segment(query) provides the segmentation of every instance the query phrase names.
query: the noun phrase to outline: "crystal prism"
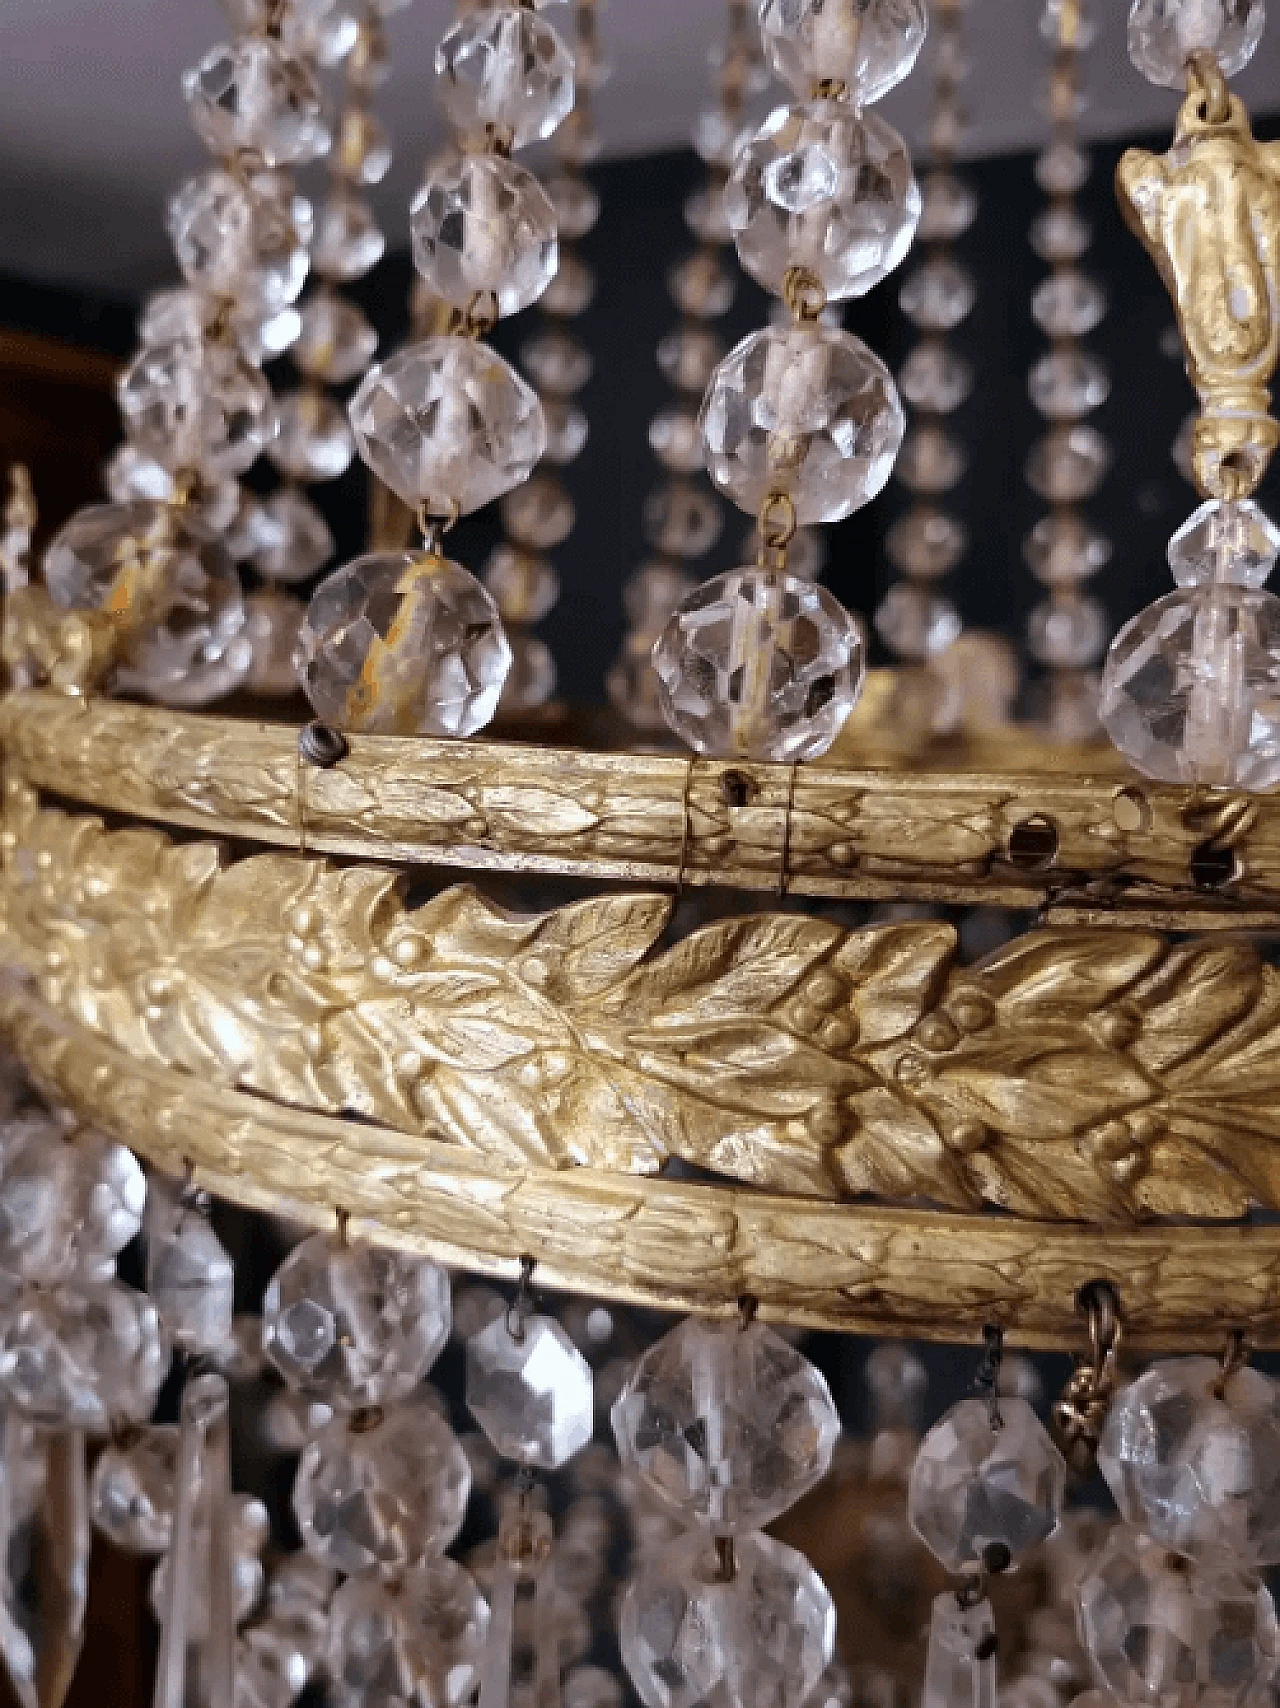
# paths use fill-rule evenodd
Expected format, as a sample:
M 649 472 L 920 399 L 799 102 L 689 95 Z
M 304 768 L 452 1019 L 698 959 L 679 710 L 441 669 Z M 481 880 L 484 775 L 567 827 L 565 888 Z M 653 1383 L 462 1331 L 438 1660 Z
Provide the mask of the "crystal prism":
M 83 1434 L 61 1431 L 29 1439 L 23 1422 L 11 1413 L 3 1420 L 5 1473 L 0 1491 L 0 1650 L 10 1684 L 23 1708 L 61 1708 L 74 1674 L 83 1638 L 87 1599 L 90 1538 Z M 19 1509 L 8 1486 L 10 1464 L 30 1455 L 39 1463 L 39 1493 Z
M 470 1410 L 500 1455 L 549 1470 L 562 1465 L 590 1441 L 594 1426 L 592 1374 L 589 1366 L 559 1323 L 548 1316 L 528 1316 L 513 1330 L 504 1314 L 467 1342 L 466 1398 Z
M 229 1255 L 203 1213 L 183 1203 L 181 1193 L 162 1178 L 154 1175 L 146 1223 L 147 1259 L 147 1289 L 174 1344 L 191 1354 L 212 1354 L 224 1345 L 231 1336 L 234 1301 L 234 1269 Z
M 997 1708 L 996 1635 L 990 1603 L 984 1598 L 971 1605 L 950 1589 L 933 1600 L 921 1708 Z

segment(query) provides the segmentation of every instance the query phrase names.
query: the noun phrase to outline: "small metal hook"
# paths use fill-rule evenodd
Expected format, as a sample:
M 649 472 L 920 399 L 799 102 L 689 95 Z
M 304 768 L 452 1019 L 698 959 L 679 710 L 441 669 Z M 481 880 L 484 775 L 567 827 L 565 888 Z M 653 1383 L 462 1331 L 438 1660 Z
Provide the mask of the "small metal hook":
M 974 1379 L 974 1387 L 987 1401 L 991 1428 L 994 1432 L 1002 1429 L 1004 1420 L 999 1408 L 998 1380 L 1004 1354 L 1004 1331 L 999 1323 L 994 1322 L 983 1325 L 984 1351 Z

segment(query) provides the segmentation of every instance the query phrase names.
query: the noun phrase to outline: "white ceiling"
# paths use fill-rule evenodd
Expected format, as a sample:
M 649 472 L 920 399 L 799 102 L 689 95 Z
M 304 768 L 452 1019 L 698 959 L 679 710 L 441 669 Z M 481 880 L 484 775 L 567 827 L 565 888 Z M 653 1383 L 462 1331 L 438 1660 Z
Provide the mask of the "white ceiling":
M 187 127 L 178 84 L 181 70 L 226 33 L 218 0 L 0 0 L 0 270 L 130 289 L 165 276 L 169 268 L 162 226 L 164 195 L 203 158 Z M 718 28 L 724 0 L 606 0 L 601 27 L 615 75 L 598 100 L 602 130 L 610 154 L 633 154 L 682 145 L 705 95 L 705 45 Z M 1040 0 L 972 0 L 966 23 L 973 70 L 965 95 L 974 119 L 968 150 L 977 155 L 1031 147 L 1044 129 L 1038 102 L 1046 55 L 1036 27 Z M 406 204 L 422 159 L 438 134 L 432 96 L 431 53 L 452 12 L 450 0 L 420 0 L 391 21 L 395 72 L 379 107 L 397 142 L 398 164 L 378 195 L 393 246 L 405 240 Z M 1087 64 L 1092 101 L 1084 125 L 1098 137 L 1169 125 L 1177 101 L 1172 92 L 1152 88 L 1131 69 L 1124 53 L 1123 0 L 1094 0 L 1102 28 Z M 1236 89 L 1257 108 L 1280 109 L 1280 28 L 1277 21 Z M 882 110 L 916 140 L 927 100 L 927 75 L 918 73 L 887 99 Z

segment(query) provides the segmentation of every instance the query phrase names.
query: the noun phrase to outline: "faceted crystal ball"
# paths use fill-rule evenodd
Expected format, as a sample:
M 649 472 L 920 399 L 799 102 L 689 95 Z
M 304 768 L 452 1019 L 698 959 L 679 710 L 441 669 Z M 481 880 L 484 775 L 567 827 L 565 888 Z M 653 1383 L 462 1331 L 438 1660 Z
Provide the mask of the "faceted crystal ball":
M 622 1464 L 686 1520 L 695 1519 L 718 1534 L 759 1530 L 792 1506 L 826 1473 L 841 1426 L 825 1378 L 811 1362 L 765 1325 L 709 1322 L 690 1317 L 648 1349 L 635 1366 L 610 1414 Z
M 309 162 L 327 151 L 330 139 L 322 117 L 320 91 L 306 65 L 265 34 L 256 34 L 211 49 L 198 64 L 183 74 L 183 89 L 193 127 L 214 156 L 225 159 L 242 152 L 252 154 L 271 167 Z
M 802 1554 L 767 1536 L 749 1533 L 734 1541 L 735 1569 L 732 1581 L 724 1581 L 711 1539 L 695 1531 L 643 1557 L 622 1603 L 618 1626 L 622 1658 L 644 1708 L 694 1708 L 700 1704 L 729 1708 L 802 1708 L 832 1656 L 836 1613 L 825 1584 Z
M 449 1282 L 446 1274 L 436 1263 L 393 1251 L 346 1245 L 334 1237 L 314 1235 L 297 1245 L 274 1274 L 263 1300 L 263 1343 L 266 1354 L 292 1389 L 342 1411 L 384 1405 L 406 1396 L 423 1379 L 448 1338 L 450 1323 Z
M 466 1348 L 466 1396 L 468 1406 L 493 1446 L 504 1457 L 549 1470 L 563 1465 L 586 1445 L 593 1433 L 593 1382 L 590 1367 L 560 1324 L 549 1316 L 526 1316 L 515 1335 L 505 1313 L 468 1340 Z
M 1247 1366 L 1228 1377 L 1218 1396 L 1223 1370 L 1214 1358 L 1188 1357 L 1157 1362 L 1115 1398 L 1108 1416 L 1097 1460 L 1125 1520 L 1168 1547 L 1198 1558 L 1222 1549 L 1244 1566 L 1255 1568 L 1280 1561 L 1280 1387 L 1270 1378 Z
M 1280 782 L 1280 599 L 1262 590 L 1220 583 L 1179 589 L 1147 607 L 1122 628 L 1111 645 L 1103 672 L 1100 716 L 1114 744 L 1138 771 L 1161 781 L 1267 790 Z
M 332 1596 L 326 1661 L 331 1701 L 358 1708 L 458 1708 L 473 1696 L 480 1679 L 490 1621 L 489 1605 L 466 1570 L 449 1558 L 432 1559 L 401 1574 L 389 1585 L 370 1575 L 351 1578 Z
M 428 501 L 466 514 L 496 498 L 526 479 L 545 448 L 545 427 L 538 396 L 503 358 L 481 341 L 443 334 L 406 347 L 370 370 L 348 406 L 360 453 L 372 472 L 412 507 Z
M 115 1257 L 140 1229 L 147 1193 L 145 1175 L 131 1151 L 104 1136 L 87 1130 L 72 1138 L 50 1122 L 19 1125 L 16 1138 L 5 1146 L 0 1174 L 0 1271 L 10 1276 L 48 1284 L 74 1279 L 107 1280 L 115 1273 Z
M 0 1322 L 0 1399 L 34 1423 L 46 1429 L 77 1429 L 104 1436 L 118 1423 L 146 1421 L 171 1362 L 157 1313 L 148 1296 L 113 1280 L 70 1288 L 28 1290 Z
M 331 194 L 319 211 L 312 247 L 312 270 L 325 281 L 344 283 L 361 278 L 377 264 L 385 252 L 386 237 L 369 202 L 345 189 Z
M 188 180 L 169 202 L 168 228 L 176 257 L 189 286 L 207 296 L 234 299 L 240 308 L 268 314 L 291 304 L 299 295 L 310 267 L 307 246 L 311 233 L 310 204 L 282 188 L 271 175 L 263 173 L 247 183 L 218 168 Z
M 808 99 L 816 82 L 829 79 L 846 84 L 851 103 L 857 107 L 875 102 L 908 75 L 914 65 L 927 31 L 924 0 L 765 0 L 759 11 L 763 47 L 775 73 L 802 99 Z
M 307 579 L 328 562 L 335 550 L 334 540 L 323 515 L 296 487 L 286 484 L 259 502 L 254 522 L 254 535 L 248 557 L 254 568 L 269 580 L 290 583 Z
M 1062 1509 L 1066 1471 L 1065 1461 L 1025 1399 L 1003 1396 L 998 1404 L 1003 1427 L 993 1429 L 989 1402 L 977 1397 L 957 1402 L 925 1436 L 913 1465 L 908 1490 L 908 1519 L 918 1535 L 948 1570 L 959 1571 L 980 1564 L 984 1549 L 993 1544 L 1007 1547 L 1013 1568 L 1057 1529 Z
M 299 335 L 292 351 L 292 360 L 303 374 L 328 384 L 341 384 L 354 379 L 365 371 L 377 350 L 378 334 L 357 305 L 326 290 L 309 297 L 301 307 Z
M 482 137 L 490 128 L 516 150 L 549 137 L 569 114 L 574 102 L 574 61 L 556 29 L 535 11 L 512 5 L 484 6 L 459 18 L 440 41 L 435 58 L 439 102 L 453 125 L 470 138 Z
M 258 369 L 245 361 L 231 344 L 184 339 L 142 347 L 118 381 L 118 397 L 124 425 L 133 444 L 168 470 L 195 470 L 210 480 L 233 477 L 246 471 L 275 434 L 276 424 L 271 388 Z
M 305 386 L 280 398 L 277 409 L 278 432 L 269 449 L 270 459 L 285 478 L 308 484 L 336 479 L 350 466 L 355 454 L 355 444 L 346 413 L 338 402 L 316 387 Z
M 1227 1708 L 1250 1701 L 1274 1667 L 1277 1650 L 1276 1616 L 1270 1594 L 1257 1578 L 1224 1553 L 1195 1563 L 1136 1531 L 1118 1529 L 1080 1581 L 1077 1590 L 1079 1628 L 1096 1680 L 1122 1701 L 1158 1708 Z
M 705 581 L 678 607 L 653 647 L 652 662 L 659 681 L 663 712 L 674 733 L 698 752 L 724 757 L 794 762 L 819 756 L 831 746 L 856 702 L 864 675 L 864 639 L 859 623 L 826 589 L 781 572 L 748 566 Z
M 432 171 L 412 203 L 410 226 L 415 266 L 433 292 L 459 309 L 466 309 L 478 293 L 493 293 L 499 315 L 511 315 L 540 298 L 557 271 L 559 251 L 555 210 L 536 176 L 526 168 L 498 154 L 459 154 Z
M 297 599 L 277 588 L 264 588 L 246 597 L 245 634 L 252 648 L 252 662 L 244 683 L 246 692 L 266 698 L 289 698 L 298 691 L 298 681 L 293 664 L 306 607 Z
M 281 1630 L 275 1622 L 269 1619 L 242 1631 L 236 1638 L 235 1673 L 235 1698 L 238 1708 L 287 1708 L 301 1693 L 307 1684 L 309 1673 L 306 1656 L 294 1640 L 292 1630 Z
M 340 728 L 371 733 L 467 737 L 493 718 L 511 663 L 511 654 L 493 598 L 470 573 L 451 560 L 410 553 L 362 556 L 327 577 L 313 596 L 300 632 L 294 663 L 300 681 L 318 716 Z
M 95 1528 L 115 1546 L 127 1552 L 153 1556 L 167 1551 L 171 1539 L 176 1486 L 179 1434 L 177 1425 L 150 1425 L 131 1438 L 105 1445 L 96 1462 L 90 1489 L 90 1513 Z
M 305 1545 L 316 1558 L 347 1575 L 382 1567 L 403 1567 L 448 1548 L 460 1528 L 470 1494 L 471 1474 L 466 1455 L 434 1404 L 409 1402 L 391 1408 L 379 1419 L 337 1417 L 303 1451 L 293 1488 L 293 1507 Z
M 830 300 L 862 295 L 900 264 L 911 243 L 921 211 L 920 195 L 903 138 L 874 112 L 861 113 L 844 101 L 819 100 L 777 108 L 740 152 L 724 194 L 725 209 L 743 267 L 765 288 L 781 294 L 788 269 L 796 265 L 814 274 Z
M 886 484 L 903 437 L 905 419 L 888 369 L 858 338 L 840 329 L 816 325 L 763 329 L 746 337 L 716 369 L 702 405 L 701 420 L 709 472 L 715 485 L 752 515 L 774 491 L 790 496 L 799 525 L 839 520 L 873 499 Z
M 1183 91 L 1186 84 L 1185 64 L 1190 53 L 1205 48 L 1214 54 L 1225 77 L 1234 76 L 1249 63 L 1259 42 L 1265 22 L 1265 0 L 1132 0 L 1128 24 L 1129 55 L 1134 65 L 1150 82 Z

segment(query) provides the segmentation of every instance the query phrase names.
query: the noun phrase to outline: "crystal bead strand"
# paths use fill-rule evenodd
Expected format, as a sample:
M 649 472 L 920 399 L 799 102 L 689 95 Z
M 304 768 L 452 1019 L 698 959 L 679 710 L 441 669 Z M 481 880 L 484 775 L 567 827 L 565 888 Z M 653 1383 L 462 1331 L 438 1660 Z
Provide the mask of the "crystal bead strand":
M 652 663 L 653 646 L 677 604 L 694 589 L 690 566 L 714 546 L 724 525 L 720 503 L 701 478 L 704 451 L 697 419 L 698 404 L 725 347 L 711 324 L 730 308 L 737 281 L 725 253 L 733 238 L 724 211 L 724 189 L 743 130 L 746 101 L 762 88 L 767 74 L 761 54 L 759 31 L 748 0 L 729 0 L 724 38 L 710 50 L 716 103 L 699 116 L 693 140 L 705 164 L 705 181 L 685 203 L 684 216 L 698 246 L 674 267 L 667 283 L 681 318 L 656 347 L 658 367 L 676 395 L 649 422 L 649 444 L 664 473 L 660 484 L 646 498 L 641 519 L 647 543 L 654 553 L 627 582 L 622 595 L 629 627 L 605 685 L 614 708 L 637 730 L 652 732 L 666 729 Z
M 1104 477 L 1109 457 L 1105 441 L 1084 419 L 1107 398 L 1110 383 L 1104 364 L 1079 341 L 1102 320 L 1107 304 L 1101 287 L 1077 265 L 1092 240 L 1089 226 L 1074 201 L 1090 165 L 1076 135 L 1080 95 L 1080 54 L 1091 42 L 1095 30 L 1081 0 L 1046 0 L 1040 29 L 1053 49 L 1048 91 L 1052 138 L 1036 164 L 1037 182 L 1051 200 L 1030 229 L 1031 246 L 1053 269 L 1032 294 L 1032 315 L 1051 345 L 1029 372 L 1031 402 L 1050 424 L 1047 434 L 1032 448 L 1027 465 L 1027 481 L 1053 508 L 1033 526 L 1022 544 L 1025 562 L 1049 596 L 1034 608 L 1028 621 L 1028 651 L 1048 672 L 1044 721 L 1054 739 L 1085 742 L 1097 735 L 1097 679 L 1093 670 L 1107 641 L 1105 609 L 1082 588 L 1109 560 L 1112 546 L 1079 509 Z
M 302 684 L 319 717 L 340 727 L 385 733 L 466 736 L 493 717 L 513 660 L 497 608 L 479 580 L 441 553 L 444 533 L 458 519 L 526 481 L 546 447 L 545 420 L 537 395 L 504 359 L 482 341 L 497 319 L 535 302 L 555 275 L 558 251 L 555 209 L 535 176 L 511 158 L 511 151 L 550 137 L 566 118 L 574 102 L 573 60 L 555 29 L 529 5 L 498 4 L 467 11 L 448 30 L 435 53 L 439 97 L 461 146 L 432 162 L 411 211 L 414 262 L 433 294 L 454 307 L 456 330 L 409 344 L 369 371 L 348 407 L 360 455 L 375 476 L 418 513 L 425 550 L 369 553 L 329 575 L 312 598 L 294 658 Z
M 786 303 L 792 323 L 753 332 L 716 367 L 698 416 L 712 482 L 757 520 L 761 543 L 758 561 L 703 583 L 680 604 L 653 648 L 661 705 L 672 731 L 698 752 L 793 762 L 820 755 L 834 742 L 860 691 L 865 660 L 862 627 L 830 594 L 787 570 L 787 552 L 797 527 L 842 519 L 880 493 L 888 478 L 903 437 L 904 418 L 892 378 L 882 362 L 856 337 L 821 320 L 826 304 L 864 293 L 896 267 L 908 250 L 920 213 L 920 197 L 903 139 L 868 106 L 909 72 L 923 40 L 925 21 L 921 0 L 766 1 L 760 16 L 769 61 L 801 99 L 778 107 L 739 152 L 724 195 L 725 213 L 744 269 Z
M 1113 640 L 1102 677 L 1101 718 L 1114 744 L 1138 770 L 1155 779 L 1209 786 L 1266 789 L 1280 784 L 1280 600 L 1263 588 L 1280 552 L 1280 530 L 1252 499 L 1280 432 L 1269 414 L 1269 393 L 1254 386 L 1260 347 L 1243 330 L 1247 308 L 1224 310 L 1221 351 L 1240 349 L 1240 359 L 1219 354 L 1231 390 L 1215 393 L 1196 363 L 1202 352 L 1184 326 L 1183 341 L 1202 404 L 1189 438 L 1191 470 L 1202 504 L 1169 540 L 1168 559 L 1178 588 L 1131 619 Z M 1204 163 L 1194 192 L 1200 199 L 1238 196 L 1241 268 L 1256 266 L 1249 202 L 1251 179 L 1218 151 L 1251 146 L 1247 114 L 1225 83 L 1249 61 L 1262 34 L 1263 0 L 1159 0 L 1133 0 L 1129 17 L 1129 51 L 1136 68 L 1153 83 L 1187 89 L 1173 148 L 1164 160 L 1136 150 L 1122 158 L 1117 181 L 1132 224 L 1157 257 L 1167 256 L 1168 197 Z M 1215 277 L 1214 289 L 1226 290 L 1225 274 Z M 1209 274 L 1197 287 L 1205 298 Z
M 874 617 L 878 634 L 897 660 L 919 679 L 929 728 L 946 728 L 950 721 L 942 679 L 927 670 L 928 662 L 948 648 L 960 632 L 961 620 L 954 603 L 936 590 L 936 583 L 956 568 L 968 545 L 962 522 L 937 501 L 963 475 L 964 454 L 946 429 L 946 419 L 969 395 L 974 380 L 969 362 L 947 344 L 947 334 L 964 319 L 974 301 L 974 282 L 953 256 L 952 245 L 973 223 L 978 207 L 973 187 L 954 172 L 954 156 L 962 122 L 957 94 L 964 73 L 961 0 L 941 0 L 933 10 L 933 102 L 929 136 L 929 170 L 923 181 L 919 238 L 927 247 L 926 257 L 905 281 L 899 298 L 904 311 L 922 335 L 897 376 L 900 393 L 913 410 L 913 419 L 894 473 L 912 494 L 912 502 L 886 534 L 886 553 L 902 577 L 889 588 Z
M 839 1419 L 822 1373 L 778 1335 L 755 1321 L 746 1300 L 738 1321 L 721 1324 L 688 1318 L 642 1355 L 612 1409 L 614 1432 L 623 1467 L 687 1527 L 684 1533 L 641 1556 L 620 1609 L 620 1639 L 623 1661 L 645 1708 L 689 1708 L 704 1700 L 755 1701 L 800 1708 L 833 1657 L 835 1608 L 822 1580 L 803 1555 L 761 1532 L 825 1476 L 839 1431 Z
M 555 212 L 560 238 L 558 269 L 537 304 L 543 324 L 528 346 L 534 356 L 528 370 L 541 399 L 547 430 L 546 450 L 530 479 L 501 500 L 501 517 L 507 538 L 492 552 L 481 576 L 503 619 L 513 659 L 499 706 L 500 714 L 518 716 L 547 704 L 555 690 L 557 669 L 550 648 L 530 630 L 547 616 L 559 596 L 559 580 L 547 553 L 567 540 L 576 520 L 573 500 L 557 470 L 573 462 L 585 445 L 587 417 L 573 397 L 589 374 L 589 355 L 576 342 L 569 360 L 567 323 L 586 311 L 595 290 L 593 273 L 574 245 L 593 228 L 599 214 L 599 198 L 576 159 L 563 163 L 547 177 L 544 186 Z M 575 103 L 571 117 L 589 114 L 591 95 L 606 70 L 599 56 L 596 0 L 577 0 L 574 9 Z

